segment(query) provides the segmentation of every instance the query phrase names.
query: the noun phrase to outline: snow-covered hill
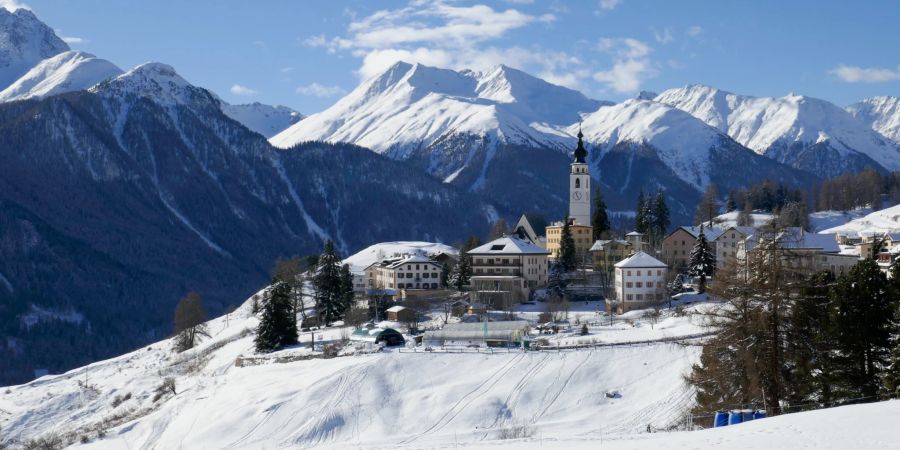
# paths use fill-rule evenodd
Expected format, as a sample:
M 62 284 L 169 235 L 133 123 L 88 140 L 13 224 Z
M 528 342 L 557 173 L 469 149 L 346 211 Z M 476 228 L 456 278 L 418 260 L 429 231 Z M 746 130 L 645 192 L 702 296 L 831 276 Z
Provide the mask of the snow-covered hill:
M 26 440 L 57 433 L 77 443 L 84 435 L 86 448 L 434 448 L 461 444 L 478 445 L 496 444 L 502 433 L 523 426 L 533 437 L 554 440 L 577 436 L 595 439 L 601 435 L 624 438 L 650 427 L 663 428 L 679 422 L 692 402 L 693 391 L 682 380 L 699 354 L 699 347 L 660 343 L 559 352 L 463 353 L 402 353 L 391 351 L 329 359 L 300 360 L 309 354 L 309 333 L 301 336 L 302 345 L 258 359 L 253 350 L 253 332 L 258 322 L 248 302 L 229 315 L 208 322 L 211 337 L 194 350 L 174 355 L 170 341 L 159 342 L 122 356 L 4 390 L 0 398 L 0 420 L 4 433 L 2 439 Z M 612 341 L 627 340 L 630 332 L 661 337 L 692 320 L 690 316 L 670 316 L 660 321 L 655 329 L 638 317 L 634 326 L 612 327 L 609 331 Z M 175 394 L 165 393 L 154 401 L 155 389 L 168 377 L 174 378 Z M 324 332 L 325 342 L 340 339 L 340 329 Z M 603 339 L 605 326 L 598 326 L 595 337 Z M 238 357 L 251 362 L 236 366 Z M 609 398 L 604 393 L 616 391 L 619 395 Z
M 900 232 L 900 204 L 895 206 L 872 212 L 862 217 L 857 218 L 843 224 L 826 229 L 821 232 L 825 233 L 848 233 L 852 234 L 867 233 L 896 233 Z
M 235 120 L 241 123 L 248 128 L 268 138 L 270 138 L 292 126 L 304 118 L 302 114 L 288 107 L 279 105 L 276 106 L 268 105 L 256 102 L 248 104 L 232 105 L 222 101 L 222 109 L 225 114 Z
M 822 176 L 834 176 L 849 170 L 856 171 L 874 163 L 889 170 L 900 170 L 900 147 L 871 129 L 844 110 L 824 100 L 793 94 L 778 98 L 758 97 L 739 95 L 702 85 L 691 85 L 662 92 L 655 100 L 682 109 L 724 132 L 743 145 L 757 152 L 800 169 Z
M 0 89 L 4 89 L 43 60 L 69 50 L 69 46 L 57 36 L 52 29 L 38 19 L 29 9 L 17 9 L 13 13 L 0 5 Z
M 42 98 L 47 96 L 86 89 L 100 82 L 121 75 L 123 71 L 108 61 L 98 58 L 91 54 L 78 51 L 67 51 L 46 59 L 40 62 L 8 87 L 0 92 L 0 101 L 8 101 L 32 98 Z
M 900 98 L 892 96 L 878 96 L 863 100 L 847 107 L 847 111 L 858 119 L 886 137 L 900 144 Z

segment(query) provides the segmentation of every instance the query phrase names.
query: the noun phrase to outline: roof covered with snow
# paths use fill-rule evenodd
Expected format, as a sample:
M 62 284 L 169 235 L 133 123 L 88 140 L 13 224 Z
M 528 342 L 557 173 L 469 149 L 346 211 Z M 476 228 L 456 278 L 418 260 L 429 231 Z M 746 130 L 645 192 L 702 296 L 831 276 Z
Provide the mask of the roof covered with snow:
M 445 253 L 454 255 L 458 254 L 458 249 L 444 244 L 418 241 L 393 241 L 374 244 L 345 259 L 343 263 L 350 265 L 351 272 L 358 274 L 362 273 L 366 268 L 377 262 L 392 258 L 400 258 L 404 255 L 419 253 L 423 253 L 427 255 L 434 255 Z
M 623 240 L 613 239 L 615 240 L 599 240 L 595 241 L 589 251 L 600 251 L 604 250 L 604 247 L 610 244 L 615 244 L 627 246 L 631 246 L 630 242 Z
M 664 263 L 642 251 L 638 251 L 633 255 L 613 265 L 617 268 L 667 268 L 668 266 Z
M 497 254 L 501 255 L 518 254 L 539 254 L 546 255 L 550 253 L 547 250 L 534 244 L 529 241 L 512 236 L 504 236 L 477 247 L 469 251 L 468 254 L 473 255 L 490 255 Z
M 706 237 L 707 241 L 714 241 L 725 231 L 718 228 L 711 227 L 689 226 L 681 226 L 679 228 L 691 234 L 694 238 L 698 238 L 701 232 L 701 230 Z

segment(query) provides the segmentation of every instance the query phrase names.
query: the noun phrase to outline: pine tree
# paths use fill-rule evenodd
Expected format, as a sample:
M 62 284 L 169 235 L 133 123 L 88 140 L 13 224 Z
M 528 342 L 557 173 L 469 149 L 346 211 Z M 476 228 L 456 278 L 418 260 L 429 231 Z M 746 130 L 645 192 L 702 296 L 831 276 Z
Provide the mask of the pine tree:
M 702 226 L 690 256 L 689 271 L 691 276 L 700 277 L 700 284 L 699 288 L 701 293 L 705 292 L 707 277 L 711 276 L 714 272 L 716 265 L 715 255 L 711 250 Z
M 600 189 L 595 190 L 594 203 L 594 210 L 591 224 L 593 229 L 592 234 L 593 241 L 599 240 L 604 238 L 611 228 L 608 215 L 607 208 Z
M 176 307 L 174 318 L 175 349 L 178 353 L 193 348 L 197 343 L 200 336 L 209 336 L 205 322 L 206 318 L 206 312 L 203 304 L 202 299 L 198 293 L 192 291 L 182 298 Z
M 634 227 L 636 232 L 642 233 L 646 233 L 646 218 L 644 215 L 646 211 L 645 204 L 645 198 L 642 189 L 639 194 L 635 211 L 635 223 Z
M 472 271 L 471 266 L 471 258 L 466 252 L 460 252 L 459 260 L 455 267 L 451 277 L 451 284 L 455 287 L 457 291 L 462 291 L 469 285 Z
M 570 272 L 576 268 L 577 264 L 577 259 L 575 243 L 571 232 L 568 214 L 564 220 L 560 240 L 559 255 L 558 259 L 562 270 L 565 272 Z
M 353 277 L 348 264 L 344 264 L 341 266 L 340 277 L 340 291 L 341 305 L 340 303 L 341 310 L 345 312 L 350 310 L 353 305 L 354 299 Z
M 341 260 L 337 254 L 332 241 L 326 240 L 322 254 L 318 258 L 317 272 L 313 281 L 316 293 L 316 305 L 319 318 L 324 324 L 329 325 L 335 321 L 340 320 L 344 311 L 344 296 L 342 291 L 341 274 Z
M 669 210 L 665 200 L 664 192 L 658 191 L 654 202 L 653 221 L 652 226 L 656 240 L 654 242 L 654 248 L 658 247 L 659 243 L 666 234 L 670 224 Z
M 840 352 L 836 373 L 841 386 L 849 396 L 873 398 L 878 394 L 882 384 L 882 373 L 888 362 L 891 350 L 891 342 L 898 299 L 894 296 L 890 284 L 874 260 L 862 260 L 851 269 L 848 275 L 841 278 L 832 294 L 837 308 L 837 345 Z
M 296 318 L 293 313 L 293 309 L 290 292 L 291 288 L 286 282 L 277 281 L 267 290 L 262 313 L 255 340 L 255 347 L 258 352 L 265 353 L 279 349 L 287 345 L 295 344 L 298 338 L 296 322 Z
M 737 210 L 737 203 L 735 199 L 735 193 L 736 192 L 732 191 L 728 194 L 725 205 L 725 212 L 731 212 Z
M 440 285 L 442 288 L 446 288 L 450 286 L 450 280 L 451 276 L 450 263 L 445 263 L 441 266 L 440 279 Z

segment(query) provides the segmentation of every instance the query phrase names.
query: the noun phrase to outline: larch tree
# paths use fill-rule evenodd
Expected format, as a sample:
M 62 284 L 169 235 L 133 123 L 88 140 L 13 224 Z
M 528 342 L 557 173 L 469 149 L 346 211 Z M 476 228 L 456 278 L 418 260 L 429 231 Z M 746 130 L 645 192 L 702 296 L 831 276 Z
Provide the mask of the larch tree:
M 705 222 L 711 225 L 716 216 L 718 209 L 718 192 L 716 187 L 714 184 L 710 184 L 705 191 L 697 207 L 694 217 L 694 224 L 699 225 Z
M 206 312 L 201 297 L 197 292 L 191 291 L 184 297 L 179 302 L 176 307 L 174 317 L 175 351 L 180 352 L 193 348 L 197 343 L 201 336 L 209 336 L 205 322 L 206 318 Z

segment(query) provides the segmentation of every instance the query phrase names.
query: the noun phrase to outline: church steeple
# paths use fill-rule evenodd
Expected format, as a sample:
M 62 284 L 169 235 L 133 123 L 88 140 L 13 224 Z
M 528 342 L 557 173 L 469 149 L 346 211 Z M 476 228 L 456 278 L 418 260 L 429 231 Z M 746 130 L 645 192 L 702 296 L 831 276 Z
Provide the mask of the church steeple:
M 585 159 L 587 156 L 587 151 L 584 147 L 582 137 L 583 139 L 583 135 L 580 129 L 579 129 L 577 146 L 574 152 L 575 163 L 586 163 Z

